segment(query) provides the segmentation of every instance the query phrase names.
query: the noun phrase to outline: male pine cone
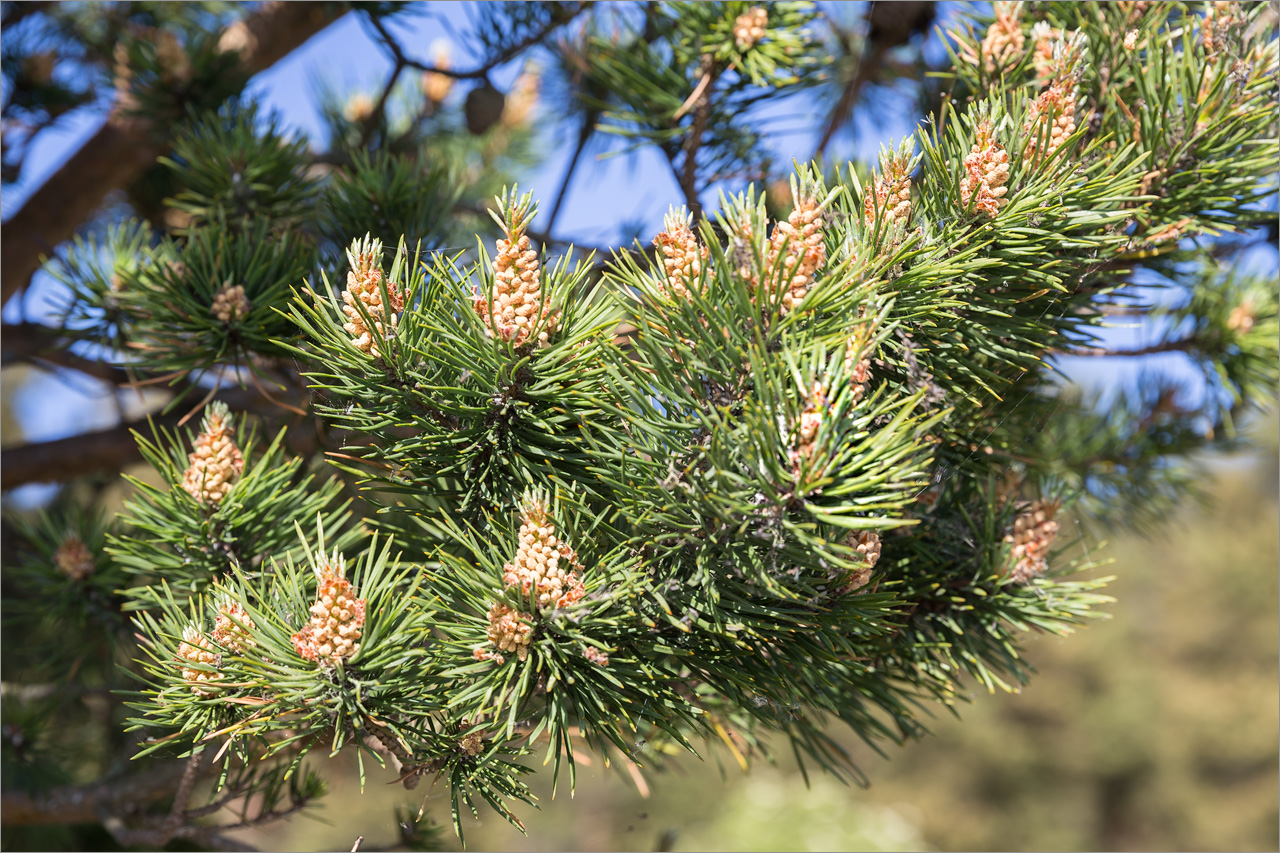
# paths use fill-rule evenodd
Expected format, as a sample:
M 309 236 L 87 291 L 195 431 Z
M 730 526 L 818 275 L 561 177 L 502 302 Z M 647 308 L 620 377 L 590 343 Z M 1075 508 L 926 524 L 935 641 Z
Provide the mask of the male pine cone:
M 366 601 L 358 597 L 354 586 L 344 577 L 345 567 L 341 557 L 335 555 L 331 561 L 322 556 L 316 600 L 310 608 L 311 620 L 291 637 L 296 652 L 306 660 L 319 662 L 322 666 L 332 666 L 355 655 L 359 650 L 365 616 Z
M 193 451 L 189 456 L 189 465 L 184 474 L 182 486 L 196 501 L 208 507 L 217 507 L 229 492 L 243 471 L 244 461 L 240 449 L 236 446 L 231 418 L 227 406 L 218 400 L 209 406 L 203 420 L 202 430 L 195 441 Z

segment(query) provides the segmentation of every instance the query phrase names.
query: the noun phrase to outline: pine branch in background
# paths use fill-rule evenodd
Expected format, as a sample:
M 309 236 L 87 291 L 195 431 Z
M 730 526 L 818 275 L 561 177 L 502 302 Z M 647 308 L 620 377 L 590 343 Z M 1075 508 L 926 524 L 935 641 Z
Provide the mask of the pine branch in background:
M 73 235 L 77 227 L 96 209 L 106 194 L 141 173 L 165 148 L 153 141 L 151 120 L 140 121 L 130 110 L 135 103 L 147 104 L 147 91 L 134 88 L 129 99 L 121 97 L 112 116 L 102 129 L 5 224 L 3 249 L 4 265 L 0 272 L 0 296 L 6 303 L 15 291 L 25 286 L 40 264 L 42 256 Z M 145 77 L 166 89 L 172 81 L 167 77 L 183 69 L 183 85 L 217 78 L 224 81 L 228 62 L 237 62 L 234 78 L 241 81 L 271 65 L 333 20 L 340 9 L 319 3 L 269 3 L 244 19 L 230 24 L 221 34 L 215 48 L 205 50 L 196 61 L 184 55 L 173 36 L 158 42 L 178 47 L 176 56 L 163 56 L 142 47 L 146 36 L 137 32 L 130 41 L 118 43 L 126 54 L 136 49 Z M 127 85 L 135 78 L 126 63 L 119 79 Z M 227 93 L 203 93 L 217 102 Z M 162 126 L 177 115 L 160 120 Z M 106 62 L 106 55 L 93 58 Z
M 674 178 L 695 218 L 701 218 L 700 194 L 710 182 L 725 180 L 737 182 L 764 174 L 759 136 L 752 128 L 751 109 L 778 89 L 796 90 L 816 82 L 820 61 L 820 46 L 807 28 L 813 21 L 813 6 L 806 3 L 770 3 L 767 8 L 744 2 L 719 3 L 661 4 L 648 7 L 645 20 L 629 30 L 590 34 L 586 54 L 588 84 L 611 95 L 601 99 L 588 95 L 585 103 L 603 114 L 602 130 L 633 140 L 632 147 L 656 144 L 670 162 Z
M 1269 7 L 1166 3 L 994 4 L 990 15 L 948 25 L 948 93 L 938 113 L 867 166 L 796 165 L 785 211 L 747 180 L 771 176 L 759 115 L 792 94 L 835 83 L 818 151 L 833 140 L 874 67 L 826 80 L 819 15 L 811 4 L 726 2 L 625 7 L 553 3 L 484 5 L 473 24 L 479 65 L 462 71 L 420 60 L 397 41 L 398 4 L 362 4 L 360 14 L 393 66 L 374 94 L 324 95 L 325 152 L 227 91 L 177 85 L 215 77 L 234 56 L 198 34 L 131 40 L 116 115 L 139 113 L 163 135 L 168 214 L 124 222 L 59 248 L 49 268 L 67 291 L 53 324 L 7 325 L 5 360 L 105 366 L 164 409 L 129 443 L 148 465 L 127 473 L 124 512 L 101 520 L 71 488 L 40 520 L 7 521 L 6 600 L 22 603 L 30 654 L 5 659 L 17 682 L 68 684 L 6 695 L 6 723 L 41 733 L 34 746 L 6 736 L 6 828 L 84 818 L 70 803 L 87 801 L 119 846 L 232 845 L 230 832 L 287 817 L 324 794 L 313 768 L 342 753 L 391 768 L 406 789 L 428 780 L 448 792 L 455 832 L 483 803 L 520 829 L 535 756 L 568 788 L 591 752 L 639 779 L 678 754 L 726 748 L 743 767 L 781 747 L 845 780 L 866 780 L 837 735 L 845 729 L 878 749 L 922 736 L 932 707 L 956 708 L 968 685 L 1016 691 L 1032 671 L 1020 648 L 1029 631 L 1068 634 L 1107 605 L 1086 520 L 1149 524 L 1195 485 L 1194 454 L 1239 443 L 1237 421 L 1270 396 L 1277 379 L 1279 305 L 1272 282 L 1227 269 L 1213 241 L 1274 219 L 1277 43 Z M 534 95 L 545 82 L 578 99 L 578 155 L 597 129 L 663 152 L 678 199 L 652 243 L 599 258 L 560 254 L 513 175 L 532 161 Z M 1062 359 L 1178 353 L 1207 377 L 1198 400 L 1165 381 L 1101 405 L 1060 382 Z M 85 461 L 48 461 L 75 441 L 5 448 L 5 489 Z M 69 732 L 96 731 L 96 747 L 73 773 L 41 752 L 56 736 L 44 713 Z M 498 92 L 488 75 L 553 43 L 561 67 Z M 126 698 L 128 722 L 65 701 L 75 683 Z M 878 64 L 912 32 L 873 14 L 864 45 Z M 1104 325 L 1120 312 L 1159 334 L 1130 349 L 1111 345 Z M 419 814 L 403 841 L 432 840 Z M 124 426 L 102 438 L 110 465 Z M 732 187 L 708 213 L 707 188 Z

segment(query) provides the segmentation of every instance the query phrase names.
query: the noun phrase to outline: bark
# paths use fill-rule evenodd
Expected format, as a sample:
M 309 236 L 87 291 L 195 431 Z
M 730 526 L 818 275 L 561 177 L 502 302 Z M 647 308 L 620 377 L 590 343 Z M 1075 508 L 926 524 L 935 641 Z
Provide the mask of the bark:
M 107 361 L 83 357 L 66 349 L 69 339 L 63 335 L 62 330 L 36 323 L 25 322 L 0 325 L 0 366 L 6 367 L 25 363 L 48 370 L 56 368 L 68 368 L 115 385 L 126 385 L 131 378 L 127 370 Z
M 172 431 L 178 427 L 187 408 L 181 407 L 173 413 L 129 422 L 97 431 L 81 433 L 64 438 L 15 446 L 0 451 L 0 489 L 5 491 L 33 482 L 65 482 L 83 476 L 105 472 L 117 472 L 142 458 L 133 430 L 150 438 L 152 434 L 152 424 Z M 220 392 L 214 398 L 228 403 L 234 411 L 267 412 L 278 414 L 279 410 L 251 390 L 233 387 Z
M 103 471 L 116 471 L 142 458 L 131 430 L 137 429 L 146 436 L 150 434 L 147 422 L 130 422 L 106 429 L 78 434 L 62 439 L 22 445 L 6 449 L 0 454 L 0 489 L 6 490 L 34 482 L 65 482 L 77 477 Z M 179 416 L 155 419 L 155 424 L 171 429 L 176 426 Z
M 110 191 L 124 186 L 143 173 L 168 147 L 168 141 L 149 120 L 125 115 L 116 108 L 99 131 L 29 198 L 22 208 L 4 225 L 0 238 L 0 303 L 5 302 L 29 281 L 42 263 L 42 255 L 49 255 L 94 213 Z M 246 18 L 229 26 L 219 39 L 221 49 L 238 51 L 244 79 L 273 65 L 339 16 L 345 10 L 341 4 L 324 2 L 278 2 L 263 4 Z
M 20 791 L 5 791 L 0 803 L 3 826 L 25 826 L 100 822 L 104 815 L 116 815 L 133 811 L 173 795 L 184 774 L 186 761 L 173 761 L 123 779 L 112 779 L 84 786 L 66 786 L 35 795 Z

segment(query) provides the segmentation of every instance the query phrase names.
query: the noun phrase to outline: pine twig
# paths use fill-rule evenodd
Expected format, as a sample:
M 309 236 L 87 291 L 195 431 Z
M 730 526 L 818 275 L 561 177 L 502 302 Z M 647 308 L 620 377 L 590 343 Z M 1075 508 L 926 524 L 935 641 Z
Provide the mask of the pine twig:
M 578 3 L 570 7 L 569 13 L 562 19 L 554 20 L 538 31 L 527 36 L 519 42 L 509 47 L 479 67 L 466 71 L 459 71 L 427 64 L 407 56 L 395 38 L 387 29 L 378 16 L 370 14 L 365 17 L 377 32 L 381 42 L 392 54 L 396 63 L 424 72 L 438 74 L 456 79 L 483 79 L 495 68 L 509 61 L 527 48 L 542 42 L 553 31 L 568 24 L 587 7 L 585 3 Z
M 563 179 L 545 229 L 545 233 L 549 236 L 552 232 L 580 158 L 595 128 L 595 115 L 592 111 L 584 115 L 583 124 L 580 130 L 577 144 Z
M 693 118 L 687 139 L 683 146 L 684 158 L 681 168 L 677 171 L 672 161 L 672 167 L 677 181 L 685 198 L 685 202 L 695 221 L 700 220 L 703 215 L 697 188 L 697 156 L 710 115 L 711 98 L 718 70 L 713 58 L 709 55 L 702 58 L 703 75 L 685 105 L 680 108 L 673 120 L 677 120 L 686 110 L 686 106 L 692 104 Z
M 1063 356 L 1084 357 L 1138 357 L 1155 354 L 1173 352 L 1188 352 L 1196 348 L 1201 342 L 1195 336 L 1183 338 L 1173 339 L 1139 348 L 1126 350 L 1117 349 L 1081 347 L 1069 349 L 1058 349 L 1050 350 L 1051 354 Z

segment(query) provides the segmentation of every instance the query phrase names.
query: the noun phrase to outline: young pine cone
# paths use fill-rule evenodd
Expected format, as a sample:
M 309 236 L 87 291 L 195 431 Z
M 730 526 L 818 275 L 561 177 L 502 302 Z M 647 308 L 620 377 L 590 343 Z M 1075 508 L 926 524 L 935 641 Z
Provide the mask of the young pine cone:
M 572 547 L 558 539 L 556 529 L 545 504 L 540 498 L 528 499 L 522 509 L 518 548 L 514 559 L 504 566 L 503 583 L 507 589 L 519 588 L 524 599 L 532 599 L 534 611 L 544 611 L 568 606 L 584 598 L 585 588 L 581 579 L 584 569 Z M 534 614 L 518 611 L 497 600 L 490 607 L 487 634 L 489 641 L 498 651 L 491 651 L 482 645 L 473 649 L 476 660 L 493 660 L 500 664 L 506 660 L 502 653 L 515 652 L 521 661 L 526 659 L 534 631 Z
M 428 71 L 423 73 L 420 82 L 422 92 L 430 102 L 433 110 L 445 100 L 454 86 L 455 78 L 438 71 Z M 433 63 L 435 68 L 446 71 L 450 68 L 450 44 L 446 41 L 439 41 L 433 44 Z
M 81 581 L 87 578 L 94 570 L 94 562 L 93 557 L 85 543 L 74 533 L 68 532 L 53 555 L 53 561 L 58 570 L 73 580 Z
M 709 256 L 709 248 L 699 245 L 695 234 L 691 227 L 691 216 L 682 206 L 678 212 L 674 208 L 664 217 L 664 230 L 654 238 L 654 244 L 662 254 L 666 280 L 658 283 L 658 289 L 661 296 L 667 298 L 673 297 L 679 300 L 688 300 L 691 291 L 697 287 L 704 266 Z
M 1023 583 L 1047 571 L 1047 557 L 1059 531 L 1059 523 L 1054 519 L 1059 506 L 1054 502 L 1041 500 L 1033 503 L 1017 515 L 1011 528 L 1004 537 L 1004 542 L 1011 545 L 1010 560 L 1008 575 L 1014 582 Z
M 219 322 L 228 325 L 247 316 L 252 306 L 245 294 L 244 286 L 240 285 L 233 286 L 229 284 L 219 290 L 214 296 L 211 307 L 210 312 Z
M 495 329 L 500 337 L 517 345 L 522 344 L 537 330 L 536 339 L 539 345 L 545 345 L 558 324 L 559 313 L 551 310 L 541 291 L 540 264 L 526 231 L 535 211 L 527 195 L 517 201 L 514 192 L 499 201 L 505 215 L 501 217 L 491 212 L 494 218 L 503 229 L 505 237 L 496 241 L 497 254 L 494 259 L 494 298 L 492 306 L 482 295 L 474 299 L 474 309 L 490 333 Z
M 225 594 L 219 599 L 212 640 L 235 655 L 242 655 L 246 648 L 257 645 L 250 633 L 257 627 L 242 605 Z
M 189 456 L 189 465 L 184 474 L 182 487 L 198 502 L 208 507 L 217 507 L 226 496 L 243 471 L 244 462 L 240 449 L 236 446 L 230 414 L 225 402 L 216 401 L 208 407 L 202 423 L 202 431 L 195 440 L 193 452 Z
M 458 742 L 458 746 L 464 754 L 470 757 L 475 757 L 484 751 L 484 740 L 482 732 L 478 730 L 473 730 L 462 736 Z
M 487 634 L 489 640 L 498 651 L 492 652 L 481 646 L 474 649 L 474 657 L 478 660 L 491 659 L 501 665 L 505 660 L 503 653 L 516 652 L 519 661 L 526 661 L 534 629 L 531 616 L 517 611 L 500 602 L 495 602 L 490 607 Z
M 1009 175 L 1009 157 L 1002 145 L 993 139 L 990 119 L 983 119 L 977 126 L 975 143 L 964 161 L 965 174 L 960 182 L 961 205 L 968 210 L 972 201 L 972 209 L 983 213 L 989 218 L 994 218 L 1007 201 L 1004 197 L 1008 191 L 1007 183 Z
M 845 540 L 845 544 L 854 548 L 863 560 L 863 565 L 845 575 L 843 584 L 840 590 L 841 594 L 848 594 L 866 585 L 870 579 L 875 566 L 879 559 L 881 551 L 881 541 L 879 535 L 873 531 L 859 531 L 848 535 Z
M 750 48 L 764 37 L 768 19 L 767 10 L 761 6 L 753 6 L 734 20 L 733 31 L 737 48 L 744 51 Z
M 815 381 L 799 419 L 795 447 L 790 456 L 792 464 L 797 467 L 805 460 L 811 457 L 816 447 L 816 439 L 826 411 L 826 389 L 822 381 Z
M 782 298 L 781 313 L 785 315 L 802 301 L 812 286 L 817 272 L 826 259 L 823 213 L 816 199 L 796 192 L 797 203 L 786 222 L 778 222 L 770 236 L 766 260 L 768 270 L 771 275 L 779 263 L 785 288 Z
M 337 555 L 330 561 L 323 561 L 320 570 L 320 581 L 316 599 L 310 610 L 311 620 L 291 638 L 295 649 L 300 656 L 310 661 L 315 661 L 324 666 L 333 666 L 359 652 L 366 605 L 365 599 L 358 598 L 354 586 L 344 577 L 345 567 L 341 558 Z
M 1033 102 L 1024 125 L 1024 132 L 1028 137 L 1023 156 L 1026 161 L 1037 160 L 1043 143 L 1043 156 L 1045 160 L 1059 148 L 1076 129 L 1075 115 L 1077 102 L 1072 81 L 1055 81 Z
M 519 587 L 525 597 L 532 595 L 539 611 L 569 606 L 582 598 L 585 592 L 579 573 L 581 567 L 573 550 L 557 538 L 554 524 L 542 502 L 534 499 L 525 505 L 522 516 L 517 552 L 513 561 L 504 566 L 504 585 L 509 588 Z
M 349 321 L 343 327 L 352 337 L 356 348 L 377 358 L 379 354 L 370 324 L 383 339 L 394 335 L 399 313 L 403 310 L 403 294 L 393 282 L 385 281 L 390 306 L 383 305 L 382 284 L 385 277 L 380 267 L 382 248 L 381 242 L 366 235 L 362 240 L 355 241 L 347 251 L 350 270 L 347 277 L 347 288 L 343 292 L 343 311 Z
M 189 685 L 192 693 L 202 697 L 215 695 L 204 687 L 222 679 L 222 675 L 217 670 L 221 663 L 221 656 L 215 649 L 209 639 L 204 636 L 196 625 L 192 624 L 184 629 L 183 640 L 179 645 L 176 659 L 179 663 L 184 681 Z
M 864 198 L 864 222 L 869 227 L 875 224 L 877 212 L 888 227 L 907 225 L 911 212 L 911 186 L 910 169 L 913 142 L 909 137 L 897 153 L 881 152 L 881 174 L 875 181 L 872 192 L 867 193 Z
M 855 404 L 865 396 L 870 379 L 871 355 L 870 341 L 875 329 L 874 322 L 864 321 L 857 325 L 847 341 L 844 359 L 844 369 L 851 386 L 851 400 Z
M 1022 2 L 1001 2 L 997 0 L 993 5 L 995 20 L 990 27 L 981 45 L 981 53 L 985 69 L 989 73 L 1000 71 L 1017 63 L 1022 54 L 1025 42 L 1025 37 L 1021 30 L 1020 22 Z

